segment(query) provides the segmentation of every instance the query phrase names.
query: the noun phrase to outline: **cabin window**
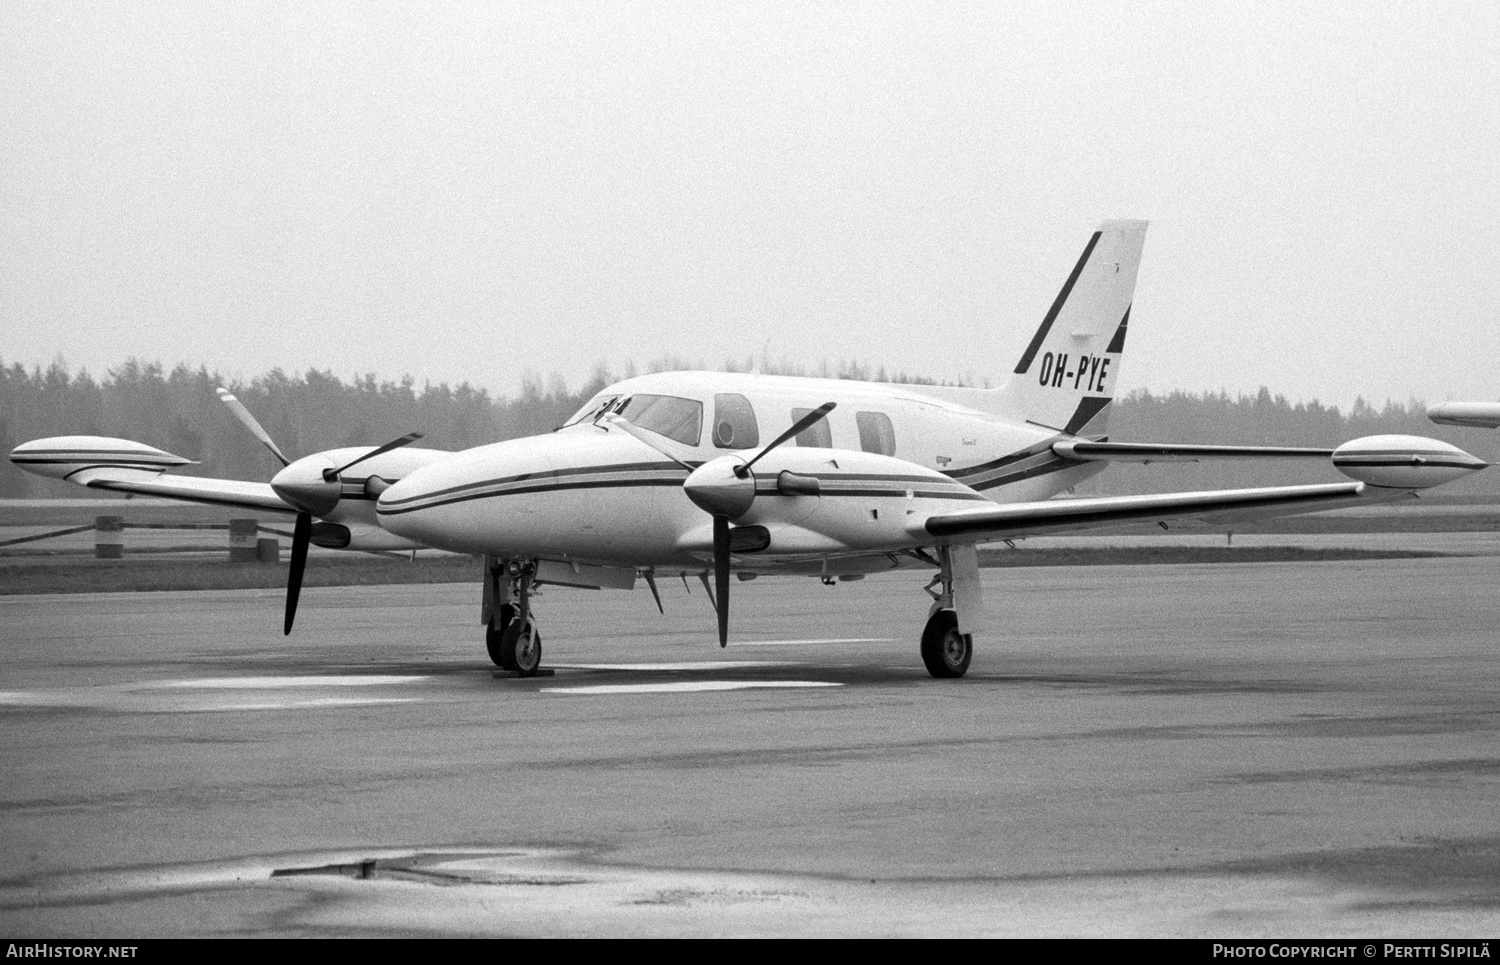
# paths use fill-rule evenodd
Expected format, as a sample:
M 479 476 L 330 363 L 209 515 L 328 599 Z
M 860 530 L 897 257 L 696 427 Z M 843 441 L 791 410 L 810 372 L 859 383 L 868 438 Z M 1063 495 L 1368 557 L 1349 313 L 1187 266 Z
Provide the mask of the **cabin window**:
M 831 428 L 827 416 L 795 436 L 795 446 L 802 447 L 832 448 Z M 791 415 L 793 423 L 815 410 L 808 408 L 792 408 Z
M 856 419 L 862 451 L 886 455 L 894 455 L 896 449 L 893 424 L 888 416 L 878 412 L 857 412 Z
M 715 417 L 713 435 L 713 442 L 716 447 L 727 449 L 745 449 L 758 445 L 758 428 L 753 408 L 747 397 L 736 393 L 715 394 Z
M 637 394 L 627 399 L 618 410 L 621 416 L 637 426 L 689 446 L 698 446 L 701 436 L 702 414 L 702 403 L 696 400 L 662 395 Z

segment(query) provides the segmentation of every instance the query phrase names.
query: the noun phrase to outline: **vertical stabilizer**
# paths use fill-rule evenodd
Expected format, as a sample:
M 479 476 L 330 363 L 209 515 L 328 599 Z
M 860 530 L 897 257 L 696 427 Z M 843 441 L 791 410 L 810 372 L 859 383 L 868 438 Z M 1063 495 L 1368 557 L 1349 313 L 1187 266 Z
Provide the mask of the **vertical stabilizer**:
M 1108 406 L 1118 381 L 1131 305 L 1147 223 L 1135 220 L 1111 220 L 1100 224 L 1016 366 L 1012 378 L 998 390 L 1000 412 L 1070 434 L 1103 435 Z

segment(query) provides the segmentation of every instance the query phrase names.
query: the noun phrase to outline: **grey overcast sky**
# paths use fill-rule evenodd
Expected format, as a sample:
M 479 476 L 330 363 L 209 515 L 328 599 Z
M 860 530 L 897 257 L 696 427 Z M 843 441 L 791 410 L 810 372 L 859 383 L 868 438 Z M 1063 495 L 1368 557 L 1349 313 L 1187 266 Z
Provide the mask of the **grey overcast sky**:
M 605 2 L 472 3 L 5 0 L 0 14 L 0 360 L 105 371 L 132 356 L 249 378 L 277 368 L 473 384 L 512 394 L 525 374 L 580 384 L 597 364 L 643 366 L 665 355 L 711 367 L 752 356 L 807 365 L 851 360 L 939 378 L 1002 382 L 1100 219 L 1151 219 L 1120 388 L 1254 391 L 1262 384 L 1295 400 L 1500 398 L 1500 284 L 1495 227 L 1500 198 L 1500 2 L 1027 3 Z

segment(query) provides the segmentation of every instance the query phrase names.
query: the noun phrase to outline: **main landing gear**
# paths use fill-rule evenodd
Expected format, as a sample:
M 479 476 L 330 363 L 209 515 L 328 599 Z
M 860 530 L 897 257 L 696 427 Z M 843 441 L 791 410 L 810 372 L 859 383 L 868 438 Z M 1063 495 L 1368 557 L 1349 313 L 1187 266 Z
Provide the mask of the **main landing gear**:
M 965 675 L 971 661 L 973 648 L 971 635 L 960 632 L 956 615 L 953 610 L 941 609 L 931 615 L 921 636 L 921 653 L 924 664 L 932 676 L 938 678 L 956 678 Z
M 525 677 L 535 676 L 540 668 L 542 649 L 541 638 L 530 603 L 534 592 L 532 584 L 536 566 L 530 561 L 514 560 L 503 562 L 487 556 L 483 616 L 486 627 L 486 647 L 492 661 L 501 668 Z
M 939 548 L 939 572 L 925 589 L 934 600 L 920 643 L 923 662 L 931 675 L 937 678 L 958 678 L 963 676 L 969 667 L 973 652 L 972 635 L 963 631 L 960 626 L 960 612 L 971 622 L 978 616 L 981 605 L 977 552 L 974 546 L 944 546 Z
M 973 638 L 966 628 L 979 621 L 982 604 L 977 554 L 974 546 L 938 546 L 936 558 L 923 551 L 918 558 L 938 565 L 938 572 L 925 589 L 933 600 L 920 643 L 922 661 L 931 675 L 937 678 L 963 678 L 973 657 Z M 536 561 L 523 559 L 504 560 L 486 556 L 482 621 L 486 628 L 486 648 L 494 665 L 523 677 L 536 676 L 540 671 L 542 643 L 531 601 L 537 594 L 535 587 Z

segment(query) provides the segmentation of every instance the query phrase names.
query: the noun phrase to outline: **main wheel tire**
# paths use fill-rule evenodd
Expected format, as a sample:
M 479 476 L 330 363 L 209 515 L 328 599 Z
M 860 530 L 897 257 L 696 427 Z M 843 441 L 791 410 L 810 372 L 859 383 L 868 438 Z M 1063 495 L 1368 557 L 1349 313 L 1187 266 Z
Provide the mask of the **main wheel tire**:
M 498 626 L 493 622 L 486 627 L 486 648 L 493 663 L 503 669 L 512 671 L 516 670 L 513 653 L 507 650 L 503 640 L 504 631 L 513 622 L 514 607 L 509 603 L 500 605 L 498 617 Z
M 972 658 L 972 638 L 960 632 L 955 612 L 951 610 L 940 610 L 929 619 L 921 639 L 921 653 L 923 661 L 932 676 L 938 678 L 960 678 L 966 673 Z
M 535 676 L 540 666 L 542 649 L 540 634 L 529 621 L 512 620 L 502 634 L 502 648 L 510 665 L 506 669 L 512 670 L 522 677 Z M 525 632 L 529 624 L 533 632 Z

